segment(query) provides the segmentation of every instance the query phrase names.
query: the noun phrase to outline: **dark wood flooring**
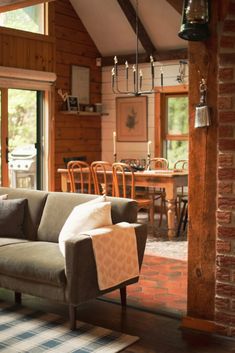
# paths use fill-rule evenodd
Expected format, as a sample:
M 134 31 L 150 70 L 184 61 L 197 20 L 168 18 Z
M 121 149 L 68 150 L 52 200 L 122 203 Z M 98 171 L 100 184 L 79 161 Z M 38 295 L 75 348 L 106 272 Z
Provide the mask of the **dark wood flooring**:
M 120 305 L 101 300 L 93 300 L 78 307 L 78 319 L 96 325 L 102 326 L 111 329 L 124 332 L 128 334 L 140 336 L 140 340 L 123 351 L 126 353 L 231 353 L 235 353 L 235 340 L 230 339 L 217 336 L 212 336 L 197 332 L 182 330 L 180 328 L 180 320 L 178 319 L 145 312 L 140 310 L 127 307 L 124 311 Z M 26 295 L 22 295 L 22 305 L 46 311 L 68 316 L 67 306 L 58 304 L 41 299 Z M 5 300 L 9 302 L 13 302 L 13 293 L 0 288 L 0 299 Z

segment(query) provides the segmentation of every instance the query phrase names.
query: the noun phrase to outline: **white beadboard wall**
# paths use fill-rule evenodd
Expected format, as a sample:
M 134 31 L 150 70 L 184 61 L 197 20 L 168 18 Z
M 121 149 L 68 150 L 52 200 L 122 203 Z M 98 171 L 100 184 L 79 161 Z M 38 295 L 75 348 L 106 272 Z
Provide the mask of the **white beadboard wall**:
M 122 95 L 117 95 L 112 92 L 111 81 L 111 73 L 112 67 L 104 67 L 102 70 L 102 111 L 109 114 L 107 115 L 102 115 L 102 160 L 113 162 L 113 132 L 116 131 L 116 112 L 115 105 L 117 96 L 121 97 Z M 125 158 L 137 158 L 141 159 L 147 157 L 147 142 L 117 142 L 116 144 L 117 150 L 117 159 L 119 160 Z M 155 86 L 160 86 L 160 79 L 161 67 L 163 67 L 164 81 L 164 86 L 174 86 L 179 84 L 176 79 L 179 72 L 179 61 L 172 62 L 165 62 L 163 65 L 155 63 Z M 147 118 L 148 122 L 148 140 L 152 140 L 151 149 L 151 156 L 153 156 L 154 144 L 154 128 L 155 130 L 154 121 L 154 94 L 148 94 L 148 106 L 147 110 L 148 114 Z M 151 85 L 151 72 L 149 63 L 142 64 L 139 64 L 139 69 L 141 69 L 143 73 L 143 90 L 148 90 Z M 125 66 L 119 66 L 119 75 L 120 89 L 125 90 L 124 84 L 125 76 Z M 187 83 L 188 68 L 186 64 L 186 81 Z M 131 72 L 129 72 L 129 80 L 131 80 Z

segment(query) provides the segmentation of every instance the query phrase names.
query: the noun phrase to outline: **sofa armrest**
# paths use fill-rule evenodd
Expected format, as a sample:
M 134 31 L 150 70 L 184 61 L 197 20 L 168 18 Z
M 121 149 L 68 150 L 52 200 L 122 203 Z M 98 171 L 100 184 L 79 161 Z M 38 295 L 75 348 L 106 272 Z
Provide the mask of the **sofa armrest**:
M 65 257 L 66 273 L 68 284 L 68 301 L 72 304 L 76 305 L 80 303 L 97 297 L 111 290 L 104 291 L 100 291 L 98 285 L 96 267 L 91 238 L 85 235 L 79 235 L 73 237 L 65 243 Z M 138 224 L 134 224 L 137 242 L 138 256 L 140 268 L 141 268 L 147 237 L 147 229 L 146 225 Z M 118 286 L 112 289 L 118 288 Z

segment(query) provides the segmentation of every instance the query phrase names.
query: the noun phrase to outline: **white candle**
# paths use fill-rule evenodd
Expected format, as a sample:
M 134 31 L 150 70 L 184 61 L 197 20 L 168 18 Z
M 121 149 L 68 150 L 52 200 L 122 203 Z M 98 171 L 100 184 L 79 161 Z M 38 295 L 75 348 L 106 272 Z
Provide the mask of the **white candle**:
M 142 70 L 139 71 L 140 83 L 140 89 L 142 89 L 142 81 L 143 75 Z
M 115 73 L 115 69 L 113 66 L 111 73 L 112 71 L 112 87 L 114 87 Z
M 113 134 L 113 153 L 115 156 L 116 152 L 116 131 L 114 131 Z
M 129 66 L 127 61 L 125 62 L 126 74 L 126 78 L 128 81 L 128 68 Z
M 153 141 L 148 141 L 147 146 L 147 154 L 150 155 L 150 146 L 152 142 Z

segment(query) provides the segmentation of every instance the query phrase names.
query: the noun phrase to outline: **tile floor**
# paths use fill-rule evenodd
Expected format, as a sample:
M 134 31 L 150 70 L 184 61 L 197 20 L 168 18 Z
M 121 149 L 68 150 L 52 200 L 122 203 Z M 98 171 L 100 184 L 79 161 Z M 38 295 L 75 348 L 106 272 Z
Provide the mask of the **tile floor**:
M 186 313 L 187 297 L 187 243 L 186 234 L 183 234 L 178 238 L 172 241 L 168 240 L 165 224 L 163 227 L 156 229 L 156 237 L 153 238 L 149 232 L 139 283 L 128 286 L 127 293 L 129 306 L 137 307 L 146 311 L 161 313 L 172 316 L 180 317 Z M 114 292 L 106 295 L 106 299 L 112 301 L 119 302 L 119 291 Z M 140 222 L 144 217 L 143 215 Z

